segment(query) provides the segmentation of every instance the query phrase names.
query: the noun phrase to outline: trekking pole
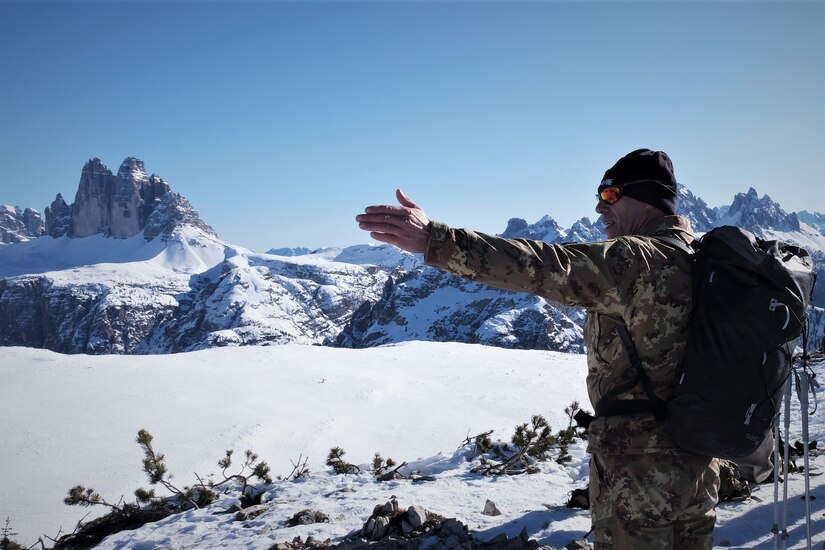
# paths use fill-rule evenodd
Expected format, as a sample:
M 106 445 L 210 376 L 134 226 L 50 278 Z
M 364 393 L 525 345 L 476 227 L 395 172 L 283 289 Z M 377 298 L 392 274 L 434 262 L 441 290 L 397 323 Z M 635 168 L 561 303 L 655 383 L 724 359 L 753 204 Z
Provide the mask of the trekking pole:
M 809 473 L 809 444 L 808 421 L 808 400 L 809 382 L 807 370 L 803 366 L 802 373 L 799 377 L 799 394 L 801 410 L 804 468 L 805 494 L 804 493 L 806 516 L 806 527 L 807 549 L 811 550 L 812 541 L 811 524 L 810 490 Z
M 773 501 L 773 523 L 771 531 L 773 534 L 773 550 L 778 550 L 779 538 L 779 504 L 778 500 L 779 494 L 779 477 L 780 459 L 779 450 L 781 438 L 780 436 L 779 419 L 781 415 L 781 404 L 775 419 L 773 429 L 774 445 L 773 454 L 774 454 L 773 483 L 774 494 Z M 785 385 L 790 383 L 790 379 L 786 379 Z M 783 392 L 786 390 L 783 386 Z
M 810 463 L 809 459 L 810 455 L 809 424 L 808 416 L 816 412 L 817 404 L 816 390 L 819 386 L 814 373 L 809 369 L 806 334 L 803 332 L 802 374 L 798 377 L 799 383 L 798 385 L 802 419 L 805 496 L 807 549 L 811 550 L 812 545 L 810 493 L 810 476 L 809 471 Z M 809 411 L 808 391 L 814 396 L 814 411 Z
M 789 438 L 788 436 L 790 428 L 790 409 L 792 386 L 791 371 L 785 391 L 784 408 L 784 421 L 785 435 L 783 459 L 783 494 L 781 531 L 782 549 L 786 548 L 789 535 L 787 530 L 788 522 L 788 512 L 787 508 L 788 492 L 789 451 Z

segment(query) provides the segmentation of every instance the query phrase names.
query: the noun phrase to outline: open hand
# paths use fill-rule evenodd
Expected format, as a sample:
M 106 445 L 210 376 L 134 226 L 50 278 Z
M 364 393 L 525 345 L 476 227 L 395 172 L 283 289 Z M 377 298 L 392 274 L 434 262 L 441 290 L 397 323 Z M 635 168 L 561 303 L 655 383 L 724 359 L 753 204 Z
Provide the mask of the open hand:
M 396 196 L 400 206 L 390 205 L 376 205 L 367 207 L 364 214 L 359 214 L 356 218 L 360 228 L 370 232 L 370 236 L 375 240 L 394 245 L 406 251 L 414 253 L 423 253 L 426 249 L 429 236 L 429 225 L 430 221 L 424 210 L 405 195 L 401 190 L 397 188 Z

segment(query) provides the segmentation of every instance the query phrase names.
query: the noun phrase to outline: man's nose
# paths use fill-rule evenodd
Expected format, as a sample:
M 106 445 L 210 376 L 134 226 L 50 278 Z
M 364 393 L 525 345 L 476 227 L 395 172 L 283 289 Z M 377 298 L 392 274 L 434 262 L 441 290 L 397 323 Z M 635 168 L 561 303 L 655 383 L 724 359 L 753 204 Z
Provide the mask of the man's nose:
M 609 207 L 609 205 L 603 201 L 599 200 L 596 205 L 595 210 L 597 213 L 601 215 L 608 211 Z

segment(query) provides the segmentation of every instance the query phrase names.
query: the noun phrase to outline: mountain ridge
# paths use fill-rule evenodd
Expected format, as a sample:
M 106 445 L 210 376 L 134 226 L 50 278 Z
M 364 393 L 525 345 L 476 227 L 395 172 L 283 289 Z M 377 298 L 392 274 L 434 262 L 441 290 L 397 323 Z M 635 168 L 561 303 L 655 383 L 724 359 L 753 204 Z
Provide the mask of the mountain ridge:
M 263 255 L 222 241 L 185 198 L 157 175 L 148 175 L 141 159 L 127 157 L 115 176 L 98 158 L 85 163 L 74 204 L 68 206 L 59 194 L 47 210 L 44 235 L 0 247 L 0 345 L 21 345 L 68 353 L 111 353 L 134 354 L 173 353 L 213 347 L 294 343 L 360 348 L 415 340 L 452 341 L 515 348 L 583 352 L 583 312 L 530 295 L 499 290 L 458 278 L 423 264 L 422 258 L 387 245 L 369 245 L 311 250 L 303 248 L 275 249 Z M 735 222 L 764 240 L 782 239 L 810 250 L 821 280 L 825 277 L 825 236 L 818 224 L 825 224 L 825 216 L 816 213 L 788 214 L 766 194 L 760 197 L 753 188 L 736 195 L 728 208 L 712 208 L 680 184 L 678 213 L 688 218 L 699 234 L 720 223 Z M 551 242 L 604 240 L 602 221 L 582 218 L 566 229 L 547 214 L 534 223 L 511 217 L 501 235 L 510 238 L 536 238 Z M 819 285 L 811 315 L 811 335 L 820 338 L 825 324 L 825 285 Z M 81 237 L 93 226 L 98 231 Z

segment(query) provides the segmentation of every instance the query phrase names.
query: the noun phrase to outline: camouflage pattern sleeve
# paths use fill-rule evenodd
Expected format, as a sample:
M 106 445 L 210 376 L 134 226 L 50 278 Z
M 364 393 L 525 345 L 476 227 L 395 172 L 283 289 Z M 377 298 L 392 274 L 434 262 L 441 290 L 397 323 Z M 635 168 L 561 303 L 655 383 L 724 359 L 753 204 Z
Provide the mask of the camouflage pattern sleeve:
M 647 263 L 639 260 L 640 252 L 623 239 L 593 243 L 550 244 L 524 239 L 506 239 L 466 229 L 455 229 L 433 221 L 425 257 L 426 264 L 443 269 L 459 276 L 508 290 L 532 293 L 567 305 L 584 307 L 590 310 L 608 312 L 620 311 L 623 303 L 621 289 L 627 288 L 638 270 Z

